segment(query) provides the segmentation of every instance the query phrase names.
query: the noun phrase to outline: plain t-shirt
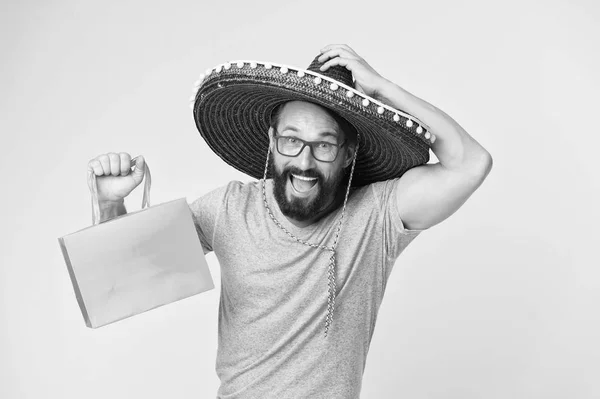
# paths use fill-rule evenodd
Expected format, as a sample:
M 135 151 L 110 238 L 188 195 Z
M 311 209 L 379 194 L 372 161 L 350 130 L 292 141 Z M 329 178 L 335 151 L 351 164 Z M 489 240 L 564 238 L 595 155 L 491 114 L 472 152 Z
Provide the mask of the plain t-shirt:
M 350 399 L 359 398 L 367 354 L 387 281 L 397 258 L 406 247 L 422 230 L 409 230 L 404 228 L 397 209 L 395 190 L 398 178 L 353 189 L 350 194 L 336 251 L 336 294 L 333 321 L 325 338 L 324 334 L 327 312 L 329 251 L 314 248 L 298 243 L 275 224 L 264 207 L 261 181 L 246 183 L 234 181 L 203 196 L 190 205 L 205 254 L 213 250 L 221 267 L 221 287 L 218 320 L 218 344 L 216 371 L 221 383 L 216 397 L 225 399 L 258 398 L 323 398 Z M 289 222 L 281 212 L 272 194 L 273 180 L 267 179 L 265 192 L 268 204 L 276 219 L 295 236 L 312 243 L 332 246 L 342 207 L 308 227 L 300 228 Z

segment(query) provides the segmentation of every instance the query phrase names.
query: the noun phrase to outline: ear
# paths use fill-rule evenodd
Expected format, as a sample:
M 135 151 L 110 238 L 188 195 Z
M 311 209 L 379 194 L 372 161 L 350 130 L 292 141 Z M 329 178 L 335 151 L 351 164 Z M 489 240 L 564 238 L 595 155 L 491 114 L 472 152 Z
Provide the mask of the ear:
M 345 148 L 344 155 L 345 153 L 345 158 L 343 166 L 343 168 L 347 168 L 350 164 L 351 166 L 355 153 L 356 145 L 354 144 L 350 144 Z

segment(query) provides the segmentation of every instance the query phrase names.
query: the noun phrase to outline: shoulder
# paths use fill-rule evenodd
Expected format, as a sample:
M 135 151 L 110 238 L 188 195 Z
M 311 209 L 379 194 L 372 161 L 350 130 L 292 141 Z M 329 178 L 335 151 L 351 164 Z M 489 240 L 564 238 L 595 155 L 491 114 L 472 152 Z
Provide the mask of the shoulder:
M 359 195 L 363 199 L 361 202 L 375 210 L 386 223 L 395 226 L 397 230 L 403 233 L 416 233 L 426 230 L 426 228 L 420 229 L 411 228 L 405 225 L 402 217 L 399 211 L 398 202 L 398 192 L 400 185 L 400 177 L 388 180 L 375 182 L 360 188 Z
M 196 212 L 202 210 L 207 210 L 220 208 L 221 205 L 232 199 L 234 199 L 244 195 L 244 190 L 248 190 L 243 182 L 237 181 L 230 181 L 230 182 L 214 189 L 202 195 L 190 203 L 191 210 Z
M 230 181 L 229 183 L 216 189 L 207 195 L 207 201 L 214 204 L 218 204 L 221 209 L 226 212 L 233 210 L 239 210 L 243 209 L 247 210 L 259 203 L 262 203 L 262 186 L 261 181 L 241 182 L 243 181 Z
M 262 192 L 262 187 L 261 180 L 257 181 L 246 182 L 238 181 L 231 181 L 226 185 L 222 188 L 225 199 L 232 201 L 247 201 L 252 198 L 260 196 Z
M 360 215 L 367 217 L 377 215 L 380 219 L 382 210 L 389 206 L 390 198 L 392 184 L 388 181 L 371 183 L 363 186 L 352 187 L 348 198 L 347 207 L 347 212 Z
M 256 182 L 250 182 L 246 183 L 241 181 L 231 181 L 226 184 L 222 186 L 216 188 L 203 195 L 200 199 L 205 198 L 215 198 L 219 197 L 224 200 L 231 197 L 234 198 L 239 196 L 250 195 L 254 193 L 259 192 L 261 186 Z
M 373 206 L 382 207 L 388 205 L 398 183 L 398 179 L 393 179 L 371 183 L 367 185 L 356 188 L 352 191 L 352 197 L 359 201 L 372 202 Z

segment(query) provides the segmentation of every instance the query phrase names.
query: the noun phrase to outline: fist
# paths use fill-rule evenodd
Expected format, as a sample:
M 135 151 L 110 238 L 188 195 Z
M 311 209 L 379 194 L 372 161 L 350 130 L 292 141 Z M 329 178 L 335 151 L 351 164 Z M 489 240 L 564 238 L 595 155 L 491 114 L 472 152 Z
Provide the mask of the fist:
M 136 187 L 140 184 L 143 179 L 145 166 L 145 161 L 142 155 L 137 157 L 135 169 L 131 171 L 131 157 L 129 153 L 123 152 L 117 153 L 109 153 L 100 155 L 90 160 L 87 167 L 89 172 L 93 172 L 97 183 L 98 203 L 117 202 L 123 200 Z M 90 191 L 92 191 L 91 181 L 88 181 Z

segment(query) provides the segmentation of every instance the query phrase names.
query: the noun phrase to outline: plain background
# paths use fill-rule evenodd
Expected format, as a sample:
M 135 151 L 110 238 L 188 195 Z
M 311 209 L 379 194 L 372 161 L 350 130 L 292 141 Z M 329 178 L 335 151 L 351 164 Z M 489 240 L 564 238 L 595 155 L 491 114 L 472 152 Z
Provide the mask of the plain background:
M 56 238 L 91 225 L 90 196 L 86 181 L 86 162 L 102 153 L 123 151 L 145 156 L 153 172 L 152 203 L 156 204 L 184 197 L 190 201 L 232 179 L 251 181 L 214 156 L 196 130 L 188 102 L 194 80 L 209 67 L 235 59 L 268 61 L 306 67 L 323 45 L 347 42 L 382 75 L 448 113 L 491 153 L 495 164 L 487 180 L 456 214 L 418 237 L 400 257 L 391 276 L 371 346 L 363 382 L 362 398 L 600 398 L 600 262 L 597 254 L 600 181 L 597 167 L 600 9 L 595 1 L 362 1 L 244 2 L 57 1 L 3 1 L 1 5 L 0 126 L 1 141 L 0 398 L 214 398 L 219 382 L 215 372 L 220 272 L 214 255 L 207 256 L 216 289 L 97 330 L 85 328 Z M 125 202 L 129 211 L 139 210 L 142 195 L 139 186 Z

